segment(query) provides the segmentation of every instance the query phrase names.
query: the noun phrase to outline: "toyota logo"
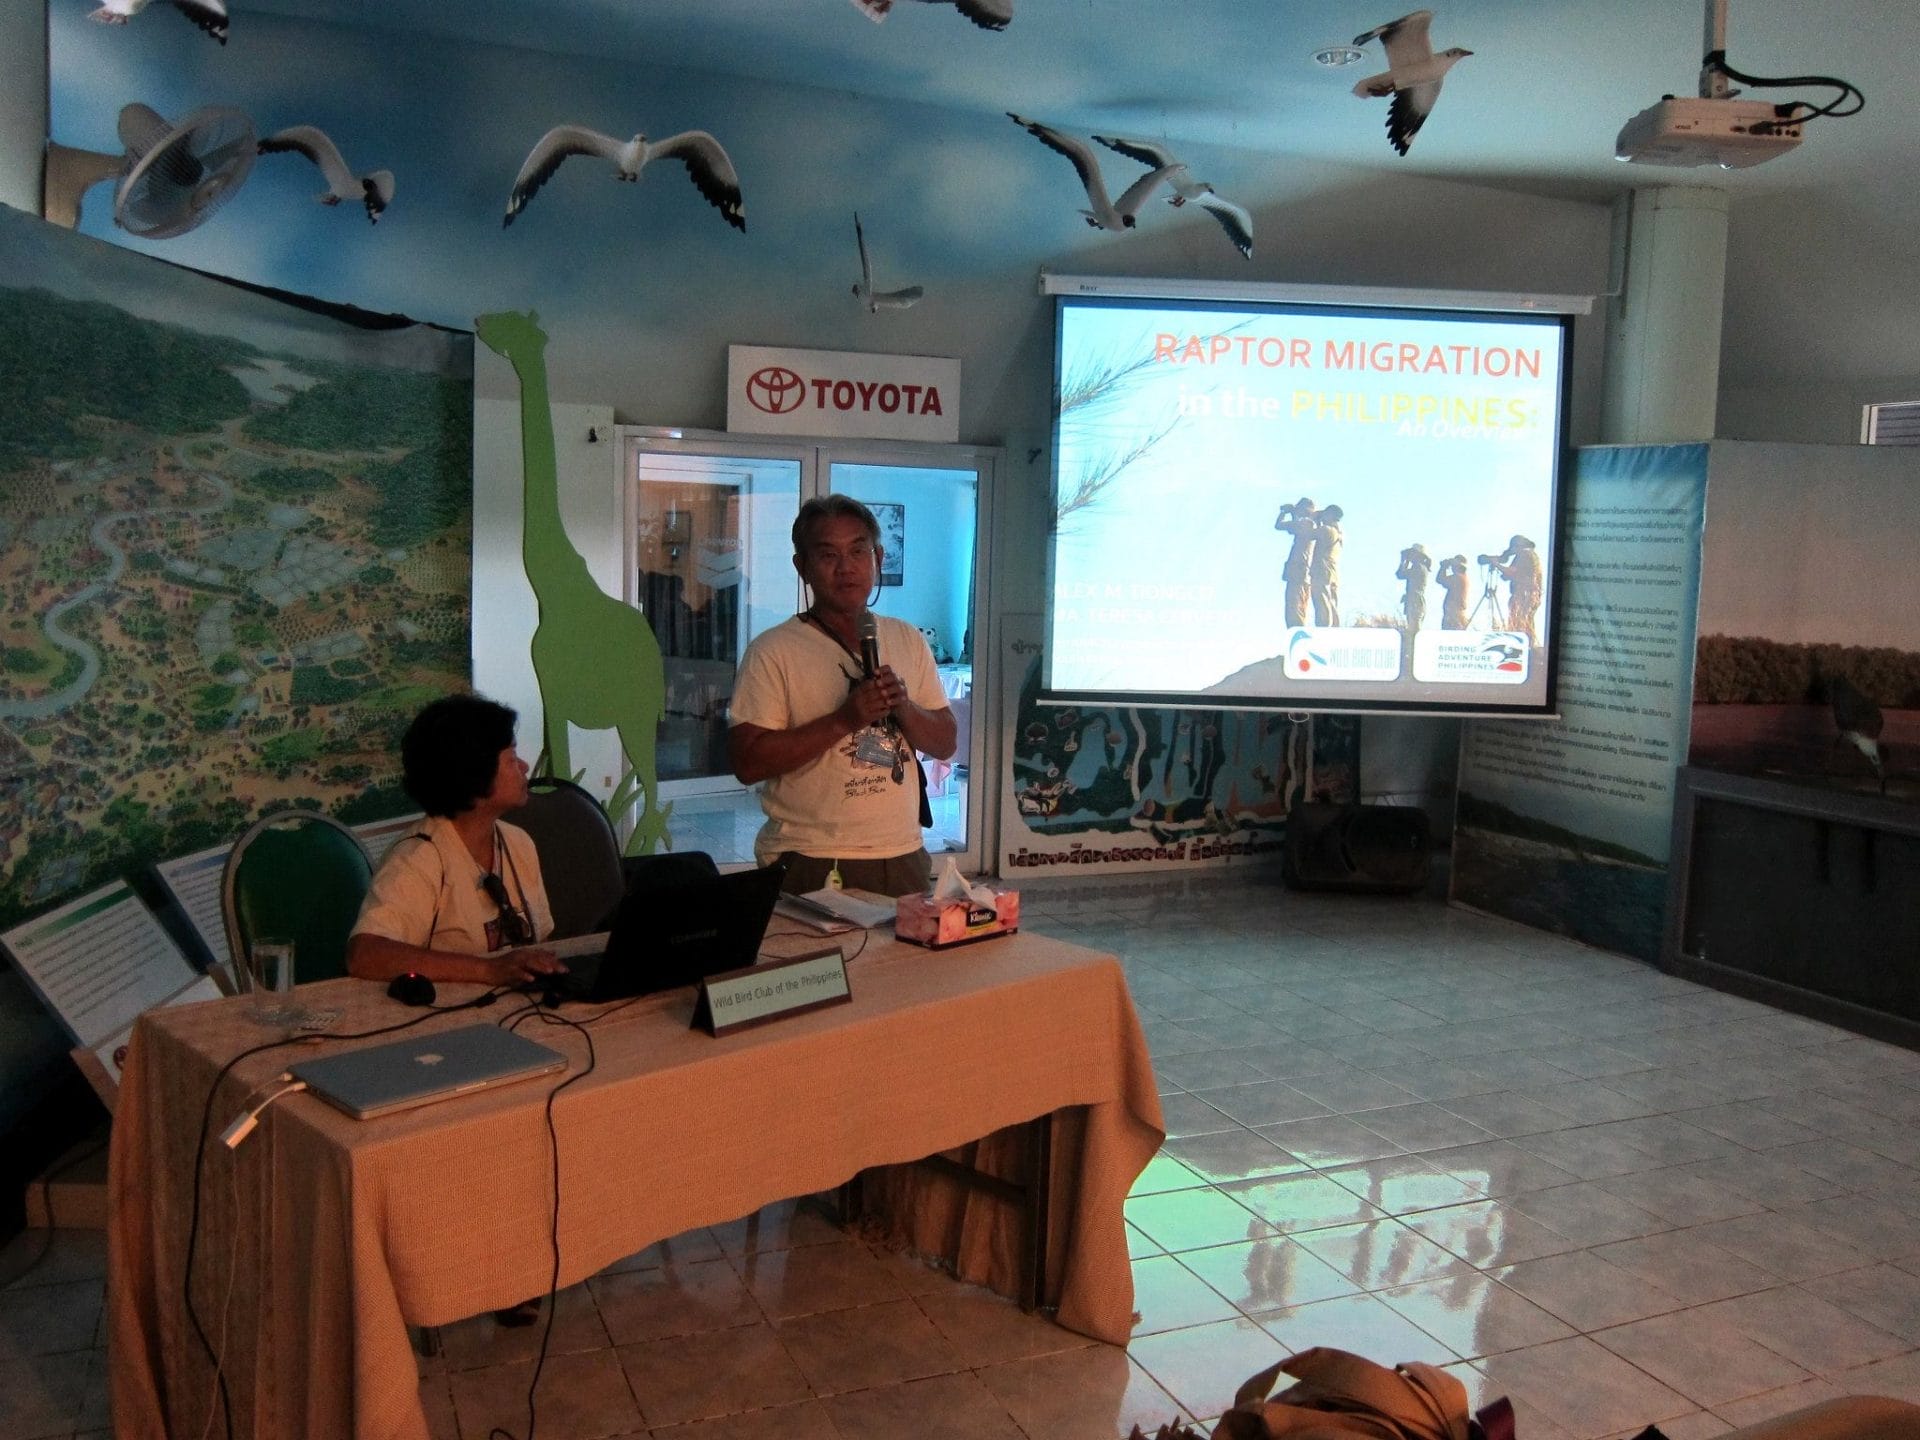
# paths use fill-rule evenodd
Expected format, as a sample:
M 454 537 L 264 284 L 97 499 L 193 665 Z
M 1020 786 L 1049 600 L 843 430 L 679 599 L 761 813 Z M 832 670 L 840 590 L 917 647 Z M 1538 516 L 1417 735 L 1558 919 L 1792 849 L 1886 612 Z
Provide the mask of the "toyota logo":
M 784 414 L 797 409 L 805 400 L 805 381 L 794 371 L 780 366 L 769 366 L 759 370 L 749 377 L 745 386 L 747 399 L 757 409 L 768 414 Z

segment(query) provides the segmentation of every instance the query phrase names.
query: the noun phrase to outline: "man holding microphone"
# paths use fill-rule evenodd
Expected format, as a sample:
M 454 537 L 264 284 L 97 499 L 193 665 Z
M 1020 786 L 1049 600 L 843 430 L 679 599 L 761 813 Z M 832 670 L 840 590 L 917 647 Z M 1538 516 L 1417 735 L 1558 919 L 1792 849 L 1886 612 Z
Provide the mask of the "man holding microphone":
M 763 782 L 761 800 L 767 819 L 754 845 L 759 864 L 786 861 L 785 890 L 802 893 L 832 883 L 894 896 L 925 889 L 931 869 L 920 831 L 921 793 L 914 751 L 945 760 L 955 752 L 956 726 L 924 635 L 904 621 L 871 613 L 882 557 L 878 522 L 861 502 L 838 494 L 806 500 L 793 524 L 794 564 L 806 588 L 807 609 L 751 641 L 741 662 L 730 707 L 729 760 L 735 777 L 747 785 Z

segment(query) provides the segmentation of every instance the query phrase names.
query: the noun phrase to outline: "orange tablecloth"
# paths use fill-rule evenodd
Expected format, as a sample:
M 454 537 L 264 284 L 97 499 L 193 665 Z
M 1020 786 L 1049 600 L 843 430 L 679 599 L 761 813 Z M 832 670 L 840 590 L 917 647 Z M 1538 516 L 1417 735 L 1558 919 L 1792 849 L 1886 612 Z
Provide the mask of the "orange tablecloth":
M 863 1168 L 912 1160 L 1053 1111 L 1068 1111 L 1056 1142 L 1050 1290 L 1063 1326 L 1125 1344 L 1133 1303 L 1121 1201 L 1163 1137 L 1145 1042 L 1117 961 L 1040 936 L 1019 937 L 936 953 L 877 938 L 849 967 L 854 1002 L 718 1040 L 688 1029 L 691 992 L 654 997 L 595 1021 L 597 1006 L 567 1010 L 591 1027 L 598 1064 L 555 1101 L 561 1183 L 560 1284 L 574 1284 L 655 1240 L 838 1184 Z M 281 1100 L 237 1153 L 211 1140 L 202 1165 L 193 1272 L 194 1306 L 221 1358 L 237 1436 L 426 1438 L 406 1324 L 441 1325 L 547 1291 L 553 1187 L 543 1079 L 361 1123 L 304 1094 Z M 213 1369 L 182 1302 L 202 1107 L 219 1066 L 266 1036 L 239 999 L 153 1012 L 137 1023 L 123 1080 L 111 1147 L 108 1305 L 115 1428 L 120 1437 L 200 1436 L 217 1393 Z M 1014 1220 L 914 1184 L 891 1188 L 939 1219 L 940 1243 L 961 1274 L 1016 1293 Z M 369 1029 L 411 1016 L 375 986 L 346 979 L 301 989 L 307 1004 L 342 1008 L 338 1031 Z M 241 1061 L 215 1099 L 213 1135 L 239 1112 L 242 1098 L 307 1050 L 290 1046 Z M 586 1037 L 537 1023 L 526 1031 L 585 1067 Z M 418 1032 L 505 1017 L 502 1005 L 428 1019 Z M 925 1215 L 895 1215 L 903 1233 L 925 1245 Z M 443 1002 L 470 997 L 478 987 L 445 986 Z

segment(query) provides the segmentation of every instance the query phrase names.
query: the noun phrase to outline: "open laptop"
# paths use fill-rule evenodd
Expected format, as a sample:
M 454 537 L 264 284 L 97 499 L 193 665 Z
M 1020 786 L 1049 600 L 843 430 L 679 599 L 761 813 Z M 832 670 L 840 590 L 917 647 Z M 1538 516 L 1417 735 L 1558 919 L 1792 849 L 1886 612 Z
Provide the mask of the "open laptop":
M 577 1000 L 592 1004 L 694 985 L 708 976 L 754 965 L 784 879 L 784 866 L 776 865 L 658 886 L 639 883 L 629 889 L 616 912 L 601 953 L 567 953 L 571 946 L 548 946 L 566 961 L 570 972 L 538 987 L 555 1001 Z
M 306 1084 L 310 1092 L 356 1118 L 367 1119 L 565 1069 L 568 1060 L 562 1054 L 542 1044 L 492 1024 L 479 1024 L 413 1036 L 378 1046 L 301 1061 L 288 1067 L 290 1075 Z

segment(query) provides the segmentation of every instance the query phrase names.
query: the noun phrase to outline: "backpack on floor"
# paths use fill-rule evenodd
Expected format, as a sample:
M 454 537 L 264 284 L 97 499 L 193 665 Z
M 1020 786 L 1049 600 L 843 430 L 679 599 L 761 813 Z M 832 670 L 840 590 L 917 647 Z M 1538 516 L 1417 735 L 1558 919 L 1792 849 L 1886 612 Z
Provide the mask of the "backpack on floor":
M 1456 1377 L 1434 1366 L 1413 1362 L 1390 1369 L 1356 1355 L 1333 1348 L 1316 1347 L 1301 1352 L 1249 1378 L 1236 1393 L 1234 1406 L 1222 1415 L 1213 1432 L 1213 1440 L 1515 1440 L 1511 1405 L 1503 1398 L 1469 1416 L 1466 1389 Z M 1281 1372 L 1297 1382 L 1276 1396 L 1269 1398 Z

